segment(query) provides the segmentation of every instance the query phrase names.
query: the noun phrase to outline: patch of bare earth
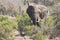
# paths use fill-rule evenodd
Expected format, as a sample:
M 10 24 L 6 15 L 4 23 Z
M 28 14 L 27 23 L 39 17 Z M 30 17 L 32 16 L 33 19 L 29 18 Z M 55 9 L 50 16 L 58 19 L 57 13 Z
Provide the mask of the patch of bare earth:
M 20 35 L 20 32 L 16 30 L 14 30 L 13 33 L 14 40 L 34 40 L 29 38 L 31 37 L 29 36 L 24 36 L 24 37 Z M 60 40 L 60 37 L 55 37 L 57 38 L 50 39 L 47 37 L 46 36 L 45 40 Z
M 27 36 L 22 37 L 19 32 L 20 31 L 14 30 L 13 34 L 14 40 L 33 40 L 31 39 L 29 38 L 31 37 Z

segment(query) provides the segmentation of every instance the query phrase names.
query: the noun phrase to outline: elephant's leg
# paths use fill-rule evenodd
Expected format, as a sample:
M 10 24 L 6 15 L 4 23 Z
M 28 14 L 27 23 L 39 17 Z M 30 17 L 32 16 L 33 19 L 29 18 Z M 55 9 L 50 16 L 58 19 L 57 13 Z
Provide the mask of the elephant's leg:
M 32 20 L 34 25 L 35 26 L 33 30 L 33 34 L 37 33 L 40 28 L 39 22 L 38 19 L 39 21 L 38 17 L 37 19 Z
M 34 25 L 34 28 L 32 34 L 32 35 L 37 33 L 37 27 L 36 22 L 37 21 L 33 20 L 32 21 Z

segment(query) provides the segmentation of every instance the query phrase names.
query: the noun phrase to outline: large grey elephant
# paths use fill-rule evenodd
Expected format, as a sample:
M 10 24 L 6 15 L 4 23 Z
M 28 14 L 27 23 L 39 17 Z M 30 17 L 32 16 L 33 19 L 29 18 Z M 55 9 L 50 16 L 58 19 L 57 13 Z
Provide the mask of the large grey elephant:
M 40 19 L 45 19 L 46 18 L 48 14 L 48 10 L 46 6 L 33 3 L 28 3 L 28 7 L 26 11 L 29 16 L 33 22 L 34 25 L 40 26 L 39 23 Z

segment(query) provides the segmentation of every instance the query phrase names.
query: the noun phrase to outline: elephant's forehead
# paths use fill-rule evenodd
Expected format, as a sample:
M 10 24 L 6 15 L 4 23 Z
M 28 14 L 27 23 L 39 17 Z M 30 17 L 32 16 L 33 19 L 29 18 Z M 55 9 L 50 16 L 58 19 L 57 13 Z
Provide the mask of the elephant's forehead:
M 37 8 L 35 8 L 35 12 L 41 12 L 41 10 Z
M 38 12 L 44 12 L 48 10 L 47 7 L 46 7 L 42 5 L 35 5 L 35 11 Z

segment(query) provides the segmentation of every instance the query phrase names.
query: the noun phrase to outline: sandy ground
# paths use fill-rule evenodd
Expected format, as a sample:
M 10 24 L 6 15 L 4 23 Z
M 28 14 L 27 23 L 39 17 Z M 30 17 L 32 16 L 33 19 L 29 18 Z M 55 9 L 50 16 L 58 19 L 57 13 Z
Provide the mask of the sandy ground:
M 14 40 L 29 40 L 33 40 L 29 38 L 31 37 L 27 36 L 22 37 L 18 31 L 16 30 L 12 33 L 14 34 L 13 37 L 14 35 Z

